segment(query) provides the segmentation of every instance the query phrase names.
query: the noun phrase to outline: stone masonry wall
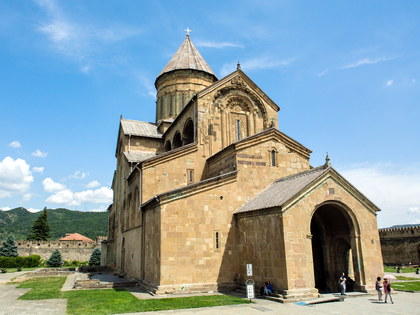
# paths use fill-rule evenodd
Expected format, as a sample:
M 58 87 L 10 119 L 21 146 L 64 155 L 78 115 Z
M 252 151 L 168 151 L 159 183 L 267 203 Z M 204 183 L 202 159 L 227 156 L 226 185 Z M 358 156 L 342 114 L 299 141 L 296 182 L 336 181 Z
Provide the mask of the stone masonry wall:
M 407 265 L 409 264 L 420 265 L 420 224 L 419 226 L 400 228 L 385 228 L 379 230 L 382 254 L 385 265 L 398 265 L 402 264 Z
M 15 242 L 18 248 L 18 256 L 40 255 L 43 260 L 48 260 L 55 249 L 59 249 L 63 261 L 64 260 L 69 260 L 88 261 L 93 251 L 96 247 L 100 248 L 100 244 L 101 240 L 100 239 L 96 242 L 90 243 L 79 241 L 22 241 L 19 240 Z

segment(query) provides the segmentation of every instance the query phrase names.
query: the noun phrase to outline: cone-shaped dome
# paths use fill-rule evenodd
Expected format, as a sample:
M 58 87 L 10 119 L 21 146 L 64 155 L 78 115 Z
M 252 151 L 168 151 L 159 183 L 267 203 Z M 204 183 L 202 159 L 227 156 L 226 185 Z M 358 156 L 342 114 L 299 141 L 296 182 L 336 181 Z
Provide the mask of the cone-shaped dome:
M 167 73 L 176 70 L 187 70 L 185 69 L 203 71 L 215 76 L 215 75 L 211 68 L 200 54 L 190 39 L 188 34 L 180 47 L 177 51 L 172 57 L 168 63 L 161 72 L 158 77 L 165 73 Z

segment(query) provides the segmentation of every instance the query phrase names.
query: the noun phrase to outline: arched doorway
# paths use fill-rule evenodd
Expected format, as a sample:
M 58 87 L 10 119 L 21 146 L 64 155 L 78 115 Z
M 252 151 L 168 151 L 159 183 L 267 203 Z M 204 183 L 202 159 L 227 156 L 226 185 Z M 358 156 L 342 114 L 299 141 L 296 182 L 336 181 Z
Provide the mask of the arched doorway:
M 194 126 L 192 121 L 191 119 L 187 121 L 184 127 L 182 138 L 183 142 L 183 145 L 186 145 L 192 143 L 194 140 Z
M 174 137 L 173 140 L 173 149 L 183 146 L 182 145 L 181 135 L 180 132 L 176 132 Z
M 347 291 L 351 291 L 355 289 L 355 285 L 354 280 L 360 284 L 360 275 L 355 273 L 353 266 L 358 265 L 356 240 L 355 237 L 356 233 L 353 221 L 348 212 L 343 205 L 336 203 L 327 203 L 318 207 L 313 214 L 311 222 L 312 246 L 312 250 L 314 270 L 315 286 L 320 292 L 338 292 L 338 280 L 343 271 L 346 275 L 347 280 Z

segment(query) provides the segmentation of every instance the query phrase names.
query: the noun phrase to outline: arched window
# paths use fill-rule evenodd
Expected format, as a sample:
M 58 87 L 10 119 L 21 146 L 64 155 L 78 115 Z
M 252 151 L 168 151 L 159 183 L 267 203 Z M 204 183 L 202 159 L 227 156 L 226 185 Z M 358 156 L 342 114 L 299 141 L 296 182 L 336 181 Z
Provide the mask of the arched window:
M 236 121 L 235 128 L 236 141 L 237 141 L 241 140 L 242 136 L 241 138 L 241 122 L 238 118 Z
M 277 154 L 275 150 L 273 150 L 270 152 L 271 158 L 271 166 L 277 166 L 277 156 L 276 156 Z
M 170 140 L 167 140 L 165 144 L 165 151 L 170 151 L 172 148 Z
M 193 142 L 194 140 L 194 125 L 192 120 L 190 119 L 185 123 L 182 137 L 183 143 L 181 144 L 185 145 Z
M 182 144 L 181 135 L 179 131 L 178 130 L 175 134 L 173 141 L 173 147 L 174 149 L 182 146 Z

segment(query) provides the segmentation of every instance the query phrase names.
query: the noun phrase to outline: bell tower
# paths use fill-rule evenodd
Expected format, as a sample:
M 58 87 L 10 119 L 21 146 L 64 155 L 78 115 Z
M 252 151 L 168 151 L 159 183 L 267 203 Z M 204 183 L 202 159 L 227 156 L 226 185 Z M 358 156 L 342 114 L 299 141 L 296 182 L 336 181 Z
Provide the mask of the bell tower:
M 190 40 L 189 29 L 187 29 L 187 34 L 184 41 L 158 76 L 155 82 L 155 86 L 157 90 L 156 107 L 156 122 L 176 117 L 192 97 L 195 94 L 217 81 L 217 78 L 209 66 Z

